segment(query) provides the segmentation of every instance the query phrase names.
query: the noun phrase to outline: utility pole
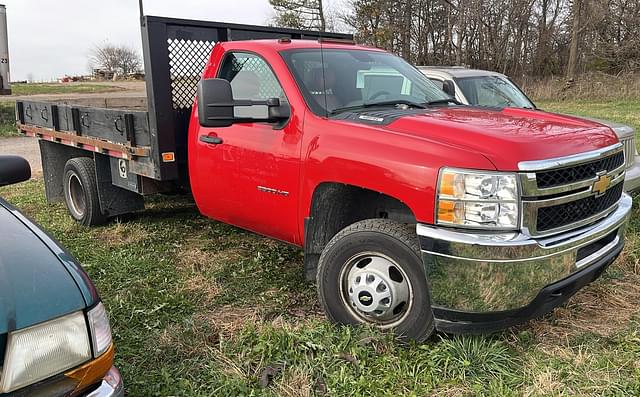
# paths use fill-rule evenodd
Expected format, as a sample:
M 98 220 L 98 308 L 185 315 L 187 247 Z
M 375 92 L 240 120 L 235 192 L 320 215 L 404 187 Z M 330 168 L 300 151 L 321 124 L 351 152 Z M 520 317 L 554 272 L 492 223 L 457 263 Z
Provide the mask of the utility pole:
M 10 78 L 9 58 L 8 39 L 7 18 L 5 5 L 0 4 L 0 95 L 11 95 Z

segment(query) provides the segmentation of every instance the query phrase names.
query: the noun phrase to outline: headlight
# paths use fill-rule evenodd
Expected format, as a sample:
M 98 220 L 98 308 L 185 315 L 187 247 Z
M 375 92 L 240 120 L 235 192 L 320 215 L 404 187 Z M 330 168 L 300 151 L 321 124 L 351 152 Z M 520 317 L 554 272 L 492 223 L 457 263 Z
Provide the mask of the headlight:
M 108 317 L 105 308 L 101 302 L 88 312 L 89 327 L 90 327 L 94 357 L 98 357 L 104 353 L 108 349 L 112 342 L 112 336 Z
M 91 349 L 84 312 L 77 312 L 60 318 L 13 332 L 8 335 L 4 366 L 4 370 L 0 380 L 0 393 L 6 393 L 22 387 L 42 380 L 83 363 L 91 359 Z
M 441 170 L 438 185 L 437 195 L 436 224 L 475 228 L 481 228 L 502 230 L 509 229 L 517 229 L 519 224 L 518 187 L 516 174 L 483 172 L 468 170 L 457 170 L 445 168 Z

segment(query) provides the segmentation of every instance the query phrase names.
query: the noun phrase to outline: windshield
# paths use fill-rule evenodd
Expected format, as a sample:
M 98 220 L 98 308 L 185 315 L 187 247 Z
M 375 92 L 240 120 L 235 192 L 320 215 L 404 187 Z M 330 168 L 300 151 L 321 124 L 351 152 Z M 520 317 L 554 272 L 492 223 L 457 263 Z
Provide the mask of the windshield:
M 328 49 L 304 49 L 284 51 L 282 55 L 297 83 L 307 103 L 313 112 L 323 116 L 344 108 L 354 108 L 379 104 L 393 105 L 395 101 L 401 104 L 423 104 L 434 101 L 445 101 L 450 98 L 419 71 L 399 57 L 383 52 L 356 50 Z
M 508 79 L 498 76 L 478 76 L 476 77 L 457 78 L 456 81 L 470 105 L 494 107 L 509 107 L 536 108 L 533 104 L 519 88 Z

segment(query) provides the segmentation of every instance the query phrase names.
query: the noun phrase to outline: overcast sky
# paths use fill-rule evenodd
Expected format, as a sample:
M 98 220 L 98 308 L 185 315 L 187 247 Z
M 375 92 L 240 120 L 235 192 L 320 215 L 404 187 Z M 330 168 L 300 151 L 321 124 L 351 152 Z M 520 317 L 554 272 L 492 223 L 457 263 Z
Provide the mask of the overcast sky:
M 72 0 L 54 1 L 32 0 L 0 0 L 7 8 L 9 36 L 11 80 L 15 81 L 24 80 L 31 74 L 38 81 L 48 81 L 64 75 L 79 75 L 88 73 L 88 58 L 93 47 L 102 43 L 124 44 L 141 49 L 141 39 L 137 0 Z M 144 0 L 145 14 L 181 18 L 209 20 L 265 25 L 274 13 L 266 0 Z

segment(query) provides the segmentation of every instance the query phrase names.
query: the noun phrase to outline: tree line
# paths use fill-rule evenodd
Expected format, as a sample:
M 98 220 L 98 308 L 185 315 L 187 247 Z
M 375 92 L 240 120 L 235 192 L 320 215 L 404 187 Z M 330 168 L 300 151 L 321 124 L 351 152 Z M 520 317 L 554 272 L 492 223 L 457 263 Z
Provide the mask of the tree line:
M 397 54 L 417 65 L 460 65 L 498 71 L 513 76 L 539 76 L 565 75 L 570 80 L 582 72 L 599 71 L 611 74 L 640 70 L 640 0 L 348 0 L 337 20 L 326 17 L 337 13 L 320 0 L 270 0 L 276 13 L 273 23 L 278 26 L 320 30 L 341 28 L 354 32 L 357 42 L 382 48 Z

